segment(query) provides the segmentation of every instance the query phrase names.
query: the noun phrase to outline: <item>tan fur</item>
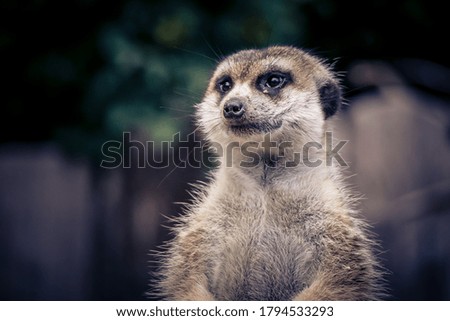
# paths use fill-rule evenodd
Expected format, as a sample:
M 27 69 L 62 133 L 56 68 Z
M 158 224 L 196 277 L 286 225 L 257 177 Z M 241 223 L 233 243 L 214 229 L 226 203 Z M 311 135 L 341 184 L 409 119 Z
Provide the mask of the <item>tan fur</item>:
M 286 166 L 307 142 L 324 143 L 324 134 L 327 124 L 324 108 L 332 99 L 340 99 L 335 92 L 319 91 L 327 85 L 336 90 L 338 84 L 332 72 L 319 60 L 294 47 L 271 47 L 261 50 L 240 51 L 221 62 L 212 76 L 202 103 L 196 106 L 198 123 L 207 140 L 225 146 L 231 142 L 244 143 L 250 141 L 261 143 L 269 132 L 274 142 L 291 141 L 292 147 L 272 150 L 273 161 L 268 162 L 266 152 L 258 146 L 254 151 L 262 157 L 260 162 L 251 167 L 243 167 L 240 162 L 249 158 L 238 151 L 223 154 L 222 165 L 214 173 L 209 184 L 198 188 L 194 200 L 175 229 L 175 238 L 169 243 L 161 264 L 158 287 L 160 295 L 169 300 L 371 300 L 379 298 L 380 290 L 379 284 L 380 274 L 373 253 L 374 242 L 368 236 L 366 225 L 358 218 L 354 209 L 354 199 L 344 185 L 336 166 L 325 166 L 326 152 L 314 149 L 309 157 L 323 161 L 322 166 L 308 167 L 303 164 L 293 167 Z M 245 103 L 246 121 L 262 125 L 256 130 L 242 133 L 233 131 L 223 115 L 224 106 L 230 98 L 236 98 Z M 260 76 L 275 70 L 289 73 L 293 79 L 276 94 L 269 94 L 255 86 Z M 224 95 L 217 91 L 217 81 L 225 75 L 234 81 L 232 88 Z

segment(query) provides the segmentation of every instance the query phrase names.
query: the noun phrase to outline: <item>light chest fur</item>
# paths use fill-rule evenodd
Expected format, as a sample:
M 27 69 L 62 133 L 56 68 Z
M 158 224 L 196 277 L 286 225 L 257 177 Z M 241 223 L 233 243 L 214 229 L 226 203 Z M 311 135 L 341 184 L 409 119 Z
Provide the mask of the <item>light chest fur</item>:
M 311 266 L 317 259 L 316 250 L 313 240 L 308 240 L 307 233 L 296 228 L 301 221 L 306 222 L 311 219 L 309 200 L 305 197 L 290 195 L 285 191 L 275 191 L 268 187 L 261 189 L 254 189 L 250 192 L 244 188 L 240 189 L 239 202 L 223 195 L 216 201 L 221 207 L 220 212 L 226 216 L 217 216 L 215 225 L 222 228 L 214 229 L 211 241 L 217 246 L 212 246 L 215 250 L 211 258 L 211 268 L 209 278 L 211 282 L 211 291 L 220 300 L 290 300 L 309 283 L 308 277 Z M 279 192 L 287 194 L 280 198 Z M 286 215 L 277 215 L 283 211 Z

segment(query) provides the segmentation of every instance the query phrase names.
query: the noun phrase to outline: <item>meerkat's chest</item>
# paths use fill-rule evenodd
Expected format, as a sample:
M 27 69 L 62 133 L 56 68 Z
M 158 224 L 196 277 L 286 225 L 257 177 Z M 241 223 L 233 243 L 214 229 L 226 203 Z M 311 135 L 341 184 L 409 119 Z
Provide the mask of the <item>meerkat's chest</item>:
M 218 235 L 217 245 L 209 276 L 211 289 L 214 295 L 220 300 L 290 300 L 297 293 L 307 285 L 312 271 L 315 252 L 311 244 L 305 241 L 301 234 L 264 220 L 255 218 L 254 220 L 247 219 L 233 225 Z

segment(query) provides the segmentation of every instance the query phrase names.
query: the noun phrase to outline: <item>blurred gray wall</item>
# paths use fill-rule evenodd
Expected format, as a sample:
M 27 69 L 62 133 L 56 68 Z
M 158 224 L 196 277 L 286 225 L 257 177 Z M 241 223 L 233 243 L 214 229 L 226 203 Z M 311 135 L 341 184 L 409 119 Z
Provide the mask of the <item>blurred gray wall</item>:
M 133 168 L 129 169 L 104 170 L 83 160 L 74 160 L 68 157 L 54 144 L 27 145 L 4 145 L 0 149 L 0 268 L 0 300 L 81 300 L 85 299 L 108 300 L 145 300 L 145 292 L 149 290 L 150 273 L 154 265 L 148 252 L 167 238 L 166 231 L 161 227 L 164 217 L 181 211 L 174 201 L 188 201 L 187 184 L 201 178 L 201 170 L 168 168 L 159 170 Z
M 440 98 L 427 92 L 408 87 L 403 78 L 387 65 L 381 62 L 361 62 L 355 64 L 349 73 L 348 77 L 355 87 L 371 86 L 373 90 L 368 93 L 359 95 L 352 100 L 350 110 L 335 121 L 340 137 L 349 141 L 345 151 L 350 167 L 347 174 L 353 175 L 349 180 L 362 195 L 361 209 L 364 216 L 375 226 L 375 230 L 380 236 L 382 251 L 381 256 L 383 264 L 389 270 L 386 276 L 390 290 L 391 299 L 434 300 L 450 299 L 450 114 L 450 107 L 448 97 Z M 416 62 L 407 66 L 414 71 L 422 67 L 424 63 Z M 437 77 L 428 71 L 422 76 L 431 81 Z

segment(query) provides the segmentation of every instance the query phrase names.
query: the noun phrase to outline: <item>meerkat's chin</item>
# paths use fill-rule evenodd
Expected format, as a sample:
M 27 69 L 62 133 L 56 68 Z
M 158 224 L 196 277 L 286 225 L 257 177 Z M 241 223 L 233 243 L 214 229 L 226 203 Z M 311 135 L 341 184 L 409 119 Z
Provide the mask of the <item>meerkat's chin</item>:
M 272 122 L 243 122 L 231 123 L 227 124 L 227 130 L 229 134 L 240 137 L 251 136 L 265 134 L 270 133 L 278 129 L 282 126 L 282 121 L 274 121 Z

